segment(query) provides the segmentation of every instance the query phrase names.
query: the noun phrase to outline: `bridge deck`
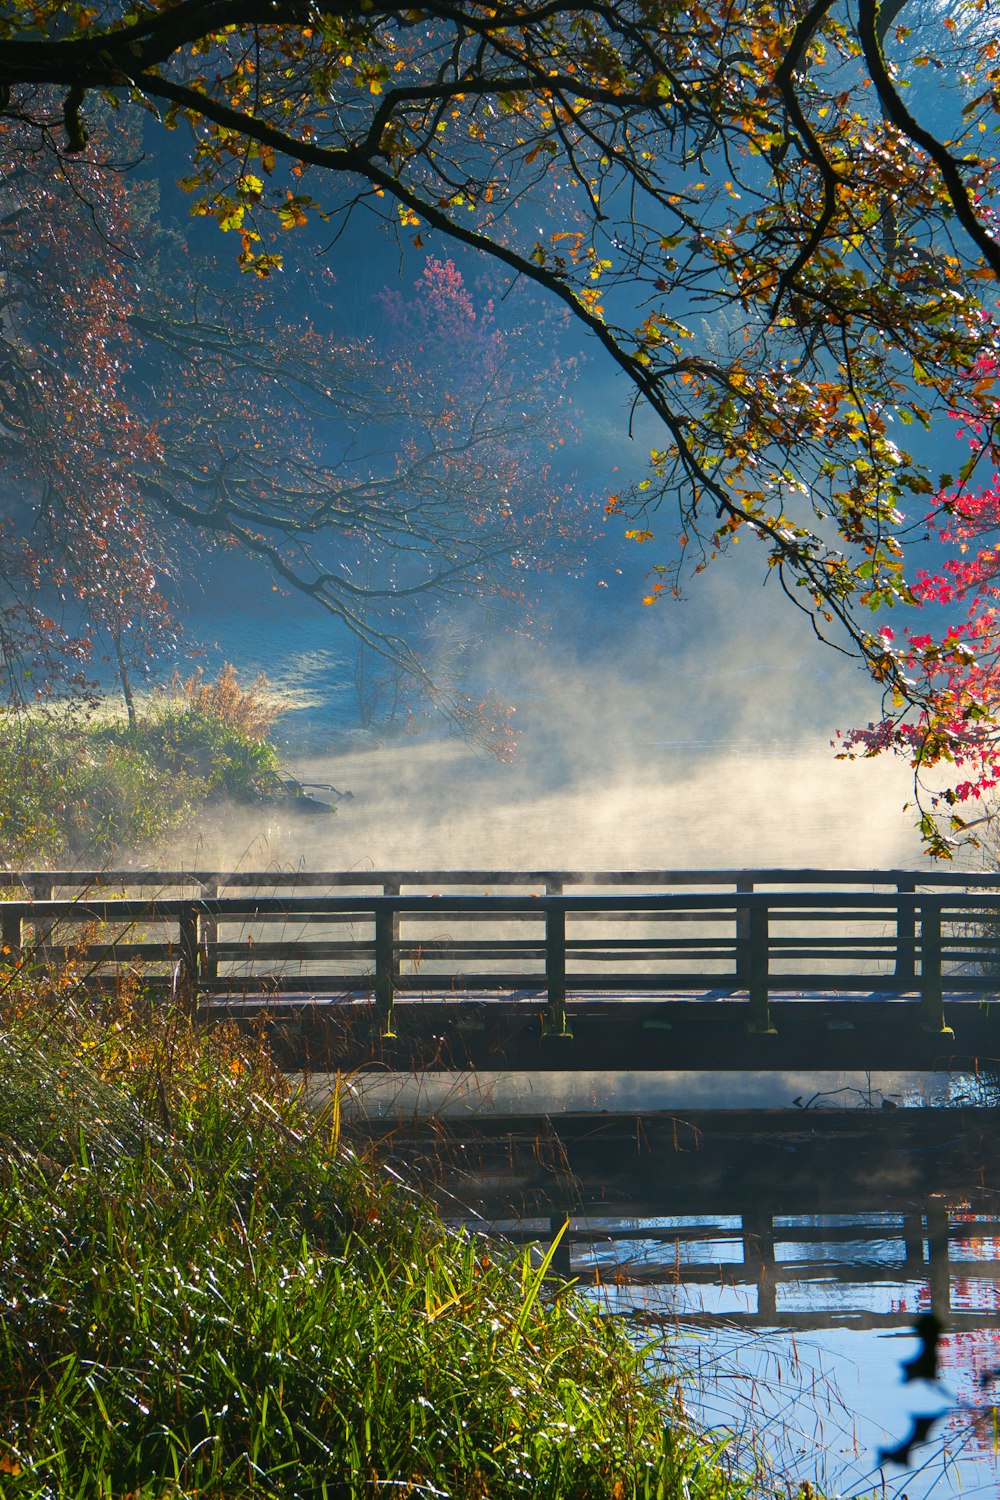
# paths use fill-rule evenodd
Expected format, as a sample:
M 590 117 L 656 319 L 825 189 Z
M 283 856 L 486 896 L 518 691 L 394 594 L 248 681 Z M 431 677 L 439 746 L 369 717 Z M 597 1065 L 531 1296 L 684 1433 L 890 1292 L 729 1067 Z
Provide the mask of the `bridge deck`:
M 371 996 L 283 995 L 279 997 L 215 996 L 205 1004 L 206 1013 L 231 1015 L 248 1028 L 263 1027 L 285 1068 L 328 1072 L 369 1067 L 393 1071 L 542 1071 L 573 1072 L 714 1070 L 719 1071 L 980 1071 L 1000 1066 L 1000 1021 L 997 1008 L 968 995 L 946 996 L 943 1008 L 944 1030 L 926 1028 L 918 994 L 793 996 L 771 999 L 768 1031 L 747 1031 L 748 1000 L 725 994 L 636 996 L 623 991 L 570 999 L 567 1010 L 569 1027 L 560 1033 L 546 1029 L 547 1007 L 545 991 L 485 997 L 480 993 L 396 997 L 392 1032 L 385 1032 Z

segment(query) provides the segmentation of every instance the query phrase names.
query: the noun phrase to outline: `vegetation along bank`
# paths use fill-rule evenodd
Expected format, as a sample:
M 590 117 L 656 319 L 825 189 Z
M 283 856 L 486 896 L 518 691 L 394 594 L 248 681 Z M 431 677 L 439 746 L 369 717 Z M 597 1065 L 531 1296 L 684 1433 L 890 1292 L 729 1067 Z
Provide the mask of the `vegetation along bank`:
M 672 1383 L 651 1377 L 643 1351 L 576 1288 L 546 1277 L 547 1265 L 444 1226 L 435 1211 L 342 1137 L 336 1101 L 321 1115 L 309 1110 L 277 1072 L 264 1045 L 221 1024 L 205 1029 L 136 991 L 96 1005 L 79 1000 L 71 967 L 54 985 L 11 972 L 2 978 L 0 1143 L 0 1494 L 7 1500 L 130 1496 L 132 1500 L 406 1496 L 728 1500 L 763 1491 L 732 1471 L 723 1443 L 692 1431 Z

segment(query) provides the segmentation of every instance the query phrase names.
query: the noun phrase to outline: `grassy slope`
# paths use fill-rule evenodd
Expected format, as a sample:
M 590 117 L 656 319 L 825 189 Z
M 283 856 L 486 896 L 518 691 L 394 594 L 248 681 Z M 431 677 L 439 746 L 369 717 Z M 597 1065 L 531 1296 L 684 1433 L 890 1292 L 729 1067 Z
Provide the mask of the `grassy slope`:
M 135 724 L 107 711 L 89 717 L 69 711 L 0 716 L 0 856 L 16 865 L 73 863 L 102 864 L 125 850 L 149 848 L 192 821 L 200 807 L 222 799 L 254 803 L 280 792 L 277 755 L 266 735 L 280 708 L 262 679 L 242 689 L 233 668 L 226 666 L 211 683 L 196 673 L 185 682 L 179 679 L 142 703 Z
M 340 1139 L 335 1111 L 320 1120 L 291 1096 L 263 1050 L 225 1028 L 196 1032 L 185 1019 L 128 996 L 98 1014 L 74 1009 L 71 997 L 23 981 L 20 995 L 6 991 L 6 1022 L 0 1035 L 0 1373 L 0 1491 L 6 1500 L 48 1497 L 276 1496 L 639 1497 L 717 1500 L 745 1493 L 710 1440 L 694 1438 L 625 1335 L 571 1288 L 555 1290 L 526 1259 L 450 1230 L 373 1163 L 356 1160 Z

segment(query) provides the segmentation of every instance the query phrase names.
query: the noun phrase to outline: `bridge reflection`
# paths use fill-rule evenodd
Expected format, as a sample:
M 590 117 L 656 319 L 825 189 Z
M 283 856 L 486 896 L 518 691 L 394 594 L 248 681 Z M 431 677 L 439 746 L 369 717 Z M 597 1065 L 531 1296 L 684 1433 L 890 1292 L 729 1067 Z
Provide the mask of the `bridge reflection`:
M 431 1166 L 445 1214 L 476 1232 L 545 1245 L 558 1237 L 553 1272 L 597 1288 L 610 1311 L 656 1326 L 668 1323 L 790 1329 L 909 1329 L 917 1312 L 932 1310 L 950 1331 L 1000 1329 L 1000 1167 L 992 1154 L 998 1116 L 994 1109 L 960 1112 L 911 1109 L 895 1111 L 716 1111 L 687 1116 L 576 1116 L 554 1119 L 464 1122 L 455 1137 L 407 1126 L 381 1143 L 427 1179 Z

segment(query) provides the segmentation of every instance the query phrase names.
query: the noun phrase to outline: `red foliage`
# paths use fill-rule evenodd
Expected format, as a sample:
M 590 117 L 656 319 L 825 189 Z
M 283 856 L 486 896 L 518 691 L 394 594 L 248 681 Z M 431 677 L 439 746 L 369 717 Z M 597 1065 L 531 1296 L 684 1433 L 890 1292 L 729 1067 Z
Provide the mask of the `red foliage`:
M 546 458 L 562 441 L 566 371 L 551 362 L 540 371 L 529 329 L 499 330 L 491 303 L 474 297 L 452 262 L 429 259 L 410 297 L 384 293 L 379 338 L 350 341 L 331 335 L 333 279 L 319 272 L 308 280 L 311 325 L 284 315 L 281 288 L 239 285 L 231 269 L 201 264 L 176 234 L 166 235 L 142 213 L 142 184 L 98 161 L 99 142 L 60 168 L 43 150 L 13 166 L 18 125 L 3 121 L 0 158 L 9 165 L 0 181 L 0 266 L 5 298 L 0 334 L 0 477 L 11 499 L 0 529 L 0 691 L 9 701 L 85 689 L 97 654 L 112 660 L 124 685 L 174 633 L 164 584 L 179 549 L 236 548 L 270 566 L 283 586 L 300 589 L 384 660 L 405 686 L 400 700 L 432 702 L 463 731 L 500 752 L 509 744 L 509 716 L 488 693 L 462 688 L 472 630 L 452 631 L 450 651 L 437 648 L 445 606 L 490 603 L 521 629 L 531 621 L 524 576 L 580 546 L 579 510 L 551 479 Z M 296 284 L 296 315 L 305 298 Z
M 936 570 L 920 569 L 912 589 L 914 602 L 929 616 L 919 629 L 905 628 L 899 636 L 887 625 L 879 631 L 887 654 L 900 663 L 917 710 L 902 708 L 846 736 L 846 752 L 873 755 L 889 749 L 907 755 L 915 768 L 921 800 L 928 813 L 922 826 L 934 853 L 948 855 L 949 841 L 935 824 L 935 814 L 948 808 L 951 832 L 960 834 L 985 815 L 981 806 L 970 815 L 956 811 L 960 804 L 987 801 L 1000 782 L 1000 471 L 995 466 L 1000 450 L 987 432 L 967 428 L 958 432 L 969 439 L 971 452 L 958 483 L 948 477 L 925 520 L 929 540 L 937 544 L 943 554 Z M 1000 366 L 991 360 L 976 367 L 976 381 L 992 379 Z M 938 624 L 942 611 L 953 615 L 945 625 Z M 935 771 L 931 787 L 925 773 Z M 966 487 L 978 476 L 977 489 Z
M 96 170 L 89 157 L 57 172 L 14 122 L 0 123 L 0 203 L 0 264 L 4 296 L 0 348 L 0 395 L 4 416 L 0 445 L 0 474 L 7 496 L 7 512 L 0 523 L 0 685 L 12 697 L 41 696 L 68 684 L 80 687 L 98 642 L 140 635 L 145 650 L 170 624 L 159 584 L 165 561 L 142 495 L 142 476 L 159 463 L 161 452 L 154 424 L 137 414 L 126 390 L 132 300 L 121 257 L 135 253 L 130 197 L 121 175 Z

